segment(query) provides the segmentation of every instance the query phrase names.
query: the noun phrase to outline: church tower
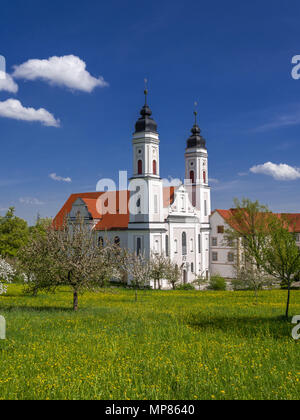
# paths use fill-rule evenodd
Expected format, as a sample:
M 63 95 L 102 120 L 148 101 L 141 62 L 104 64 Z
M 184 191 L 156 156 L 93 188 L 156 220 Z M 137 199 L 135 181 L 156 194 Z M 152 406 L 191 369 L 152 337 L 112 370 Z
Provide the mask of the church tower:
M 187 141 L 187 145 L 185 155 L 185 183 L 189 191 L 190 201 L 195 208 L 200 211 L 201 223 L 208 223 L 211 211 L 210 188 L 208 184 L 208 157 L 206 145 L 206 140 L 202 137 L 200 129 L 197 122 L 197 111 L 194 112 L 195 118 L 195 122 L 193 128 L 192 126 L 191 135 Z
M 149 91 L 145 88 L 145 103 L 140 112 L 140 117 L 136 123 L 132 141 L 133 149 L 133 175 L 129 181 L 130 199 L 129 205 L 130 215 L 129 230 L 135 233 L 132 243 L 128 245 L 138 251 L 142 249 L 147 253 L 152 249 L 162 253 L 162 242 L 161 235 L 163 227 L 164 218 L 163 213 L 163 186 L 160 174 L 159 144 L 160 142 L 156 123 L 152 117 L 152 113 L 147 101 Z

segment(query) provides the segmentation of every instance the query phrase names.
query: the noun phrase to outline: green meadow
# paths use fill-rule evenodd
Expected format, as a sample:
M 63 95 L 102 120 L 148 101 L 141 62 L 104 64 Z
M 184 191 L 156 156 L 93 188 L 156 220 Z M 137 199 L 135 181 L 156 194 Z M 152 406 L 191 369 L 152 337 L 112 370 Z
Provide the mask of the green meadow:
M 24 295 L 21 285 L 9 285 L 8 295 L 0 296 L 0 314 L 6 317 L 7 325 L 7 340 L 0 342 L 0 399 L 220 399 L 300 399 L 300 342 L 292 339 L 291 334 L 293 325 L 282 318 L 285 308 L 286 292 L 278 290 L 260 292 L 256 303 L 253 292 L 139 291 L 139 300 L 135 303 L 133 290 L 109 289 L 80 296 L 78 314 L 72 311 L 72 296 L 68 288 L 62 288 L 55 294 L 40 294 L 36 297 Z M 300 314 L 300 291 L 292 291 L 291 315 Z

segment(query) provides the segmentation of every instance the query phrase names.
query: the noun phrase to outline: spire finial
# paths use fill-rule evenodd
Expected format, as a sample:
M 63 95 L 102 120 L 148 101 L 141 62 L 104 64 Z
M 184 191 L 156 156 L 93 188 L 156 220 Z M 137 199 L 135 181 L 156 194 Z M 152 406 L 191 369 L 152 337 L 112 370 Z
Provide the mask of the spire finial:
M 194 109 L 195 121 L 195 125 L 197 125 L 197 117 L 198 113 L 197 108 L 198 104 L 196 100 L 194 103 L 195 111 Z
M 147 101 L 148 89 L 148 80 L 146 77 L 144 80 L 145 88 L 144 92 L 145 96 L 145 105 L 147 105 Z

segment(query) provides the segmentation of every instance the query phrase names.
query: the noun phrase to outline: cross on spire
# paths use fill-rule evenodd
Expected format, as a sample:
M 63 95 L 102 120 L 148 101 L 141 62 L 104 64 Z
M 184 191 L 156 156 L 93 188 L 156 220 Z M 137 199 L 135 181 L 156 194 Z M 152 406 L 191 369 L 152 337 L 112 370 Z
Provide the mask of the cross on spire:
M 195 125 L 197 125 L 197 117 L 198 113 L 197 108 L 198 104 L 195 100 L 194 104 L 195 110 L 194 111 L 195 121 Z
M 145 88 L 144 92 L 145 96 L 145 105 L 147 105 L 147 101 L 148 89 L 148 80 L 146 77 L 144 80 Z

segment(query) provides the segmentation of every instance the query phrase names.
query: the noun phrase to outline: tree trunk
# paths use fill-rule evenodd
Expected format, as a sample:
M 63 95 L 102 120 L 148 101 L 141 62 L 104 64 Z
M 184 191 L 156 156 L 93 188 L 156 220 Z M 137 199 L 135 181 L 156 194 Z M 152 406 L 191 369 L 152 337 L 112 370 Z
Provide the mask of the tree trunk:
M 138 299 L 137 287 L 135 290 L 135 301 L 139 300 Z
M 289 311 L 290 295 L 290 281 L 288 281 L 288 295 L 287 299 L 286 312 L 285 314 L 287 321 L 289 316 Z
M 74 311 L 78 311 L 78 294 L 77 290 L 74 290 L 73 295 L 73 309 Z

